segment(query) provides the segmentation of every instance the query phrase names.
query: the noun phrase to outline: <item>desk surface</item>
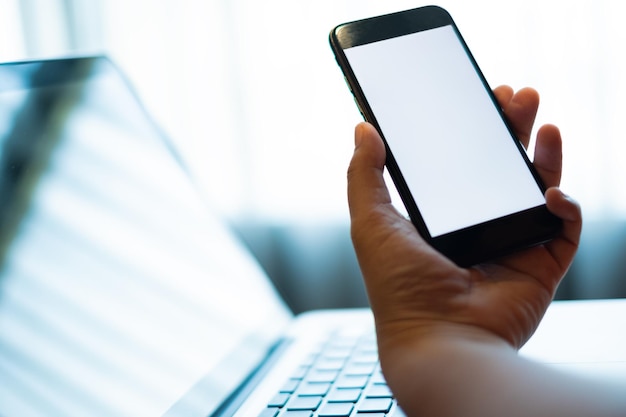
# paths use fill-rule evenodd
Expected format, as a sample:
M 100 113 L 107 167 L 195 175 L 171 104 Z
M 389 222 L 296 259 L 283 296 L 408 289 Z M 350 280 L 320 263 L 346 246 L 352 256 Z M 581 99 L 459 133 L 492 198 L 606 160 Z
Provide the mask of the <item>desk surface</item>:
M 609 300 L 555 301 L 548 310 L 544 319 L 534 336 L 520 351 L 522 355 L 539 361 L 586 374 L 597 375 L 603 378 L 617 379 L 626 384 L 626 299 Z

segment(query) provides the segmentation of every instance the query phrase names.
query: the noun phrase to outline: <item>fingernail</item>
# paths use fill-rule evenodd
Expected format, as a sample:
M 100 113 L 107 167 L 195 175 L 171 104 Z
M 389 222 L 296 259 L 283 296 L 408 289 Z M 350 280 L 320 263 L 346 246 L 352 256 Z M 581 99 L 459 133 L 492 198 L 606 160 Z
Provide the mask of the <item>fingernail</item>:
M 563 198 L 573 203 L 575 203 L 575 200 L 568 194 L 564 192 L 559 188 L 558 189 L 561 194 Z
M 364 127 L 362 123 L 360 123 L 356 126 L 355 131 L 355 147 L 357 147 L 361 145 L 363 138 L 363 131 Z

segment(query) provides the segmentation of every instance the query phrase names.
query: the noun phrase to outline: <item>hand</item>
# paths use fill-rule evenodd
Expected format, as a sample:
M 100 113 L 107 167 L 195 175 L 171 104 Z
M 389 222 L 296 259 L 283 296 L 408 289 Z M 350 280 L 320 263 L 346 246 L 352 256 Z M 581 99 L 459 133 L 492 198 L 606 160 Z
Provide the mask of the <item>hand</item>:
M 546 195 L 548 208 L 565 222 L 561 235 L 548 243 L 487 263 L 467 269 L 459 267 L 431 247 L 420 237 L 412 223 L 394 209 L 383 176 L 385 150 L 379 135 L 371 125 L 363 123 L 357 126 L 355 133 L 356 148 L 348 172 L 348 194 L 350 209 L 352 238 L 376 321 L 381 359 L 393 354 L 395 346 L 437 334 L 463 338 L 486 337 L 504 341 L 515 348 L 521 347 L 533 333 L 552 299 L 560 281 L 571 264 L 578 245 L 582 222 L 579 206 L 558 190 L 561 173 L 561 140 L 559 130 L 553 125 L 543 126 L 538 132 L 533 163 L 548 188 Z M 516 134 L 527 148 L 539 101 L 538 93 L 531 89 L 524 89 L 514 94 L 510 87 L 499 87 L 494 92 Z

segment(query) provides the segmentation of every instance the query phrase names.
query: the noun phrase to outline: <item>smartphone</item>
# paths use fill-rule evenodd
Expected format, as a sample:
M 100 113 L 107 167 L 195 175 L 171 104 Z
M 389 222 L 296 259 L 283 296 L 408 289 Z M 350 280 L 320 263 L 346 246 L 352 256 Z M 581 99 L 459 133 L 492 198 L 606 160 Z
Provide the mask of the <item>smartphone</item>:
M 518 250 L 549 241 L 560 231 L 563 222 L 546 209 L 545 186 L 509 125 L 491 90 L 449 13 L 438 6 L 429 6 L 337 25 L 330 33 L 330 45 L 364 119 L 375 126 L 385 142 L 387 153 L 386 166 L 413 223 L 421 235 L 435 248 L 462 267 L 492 260 Z

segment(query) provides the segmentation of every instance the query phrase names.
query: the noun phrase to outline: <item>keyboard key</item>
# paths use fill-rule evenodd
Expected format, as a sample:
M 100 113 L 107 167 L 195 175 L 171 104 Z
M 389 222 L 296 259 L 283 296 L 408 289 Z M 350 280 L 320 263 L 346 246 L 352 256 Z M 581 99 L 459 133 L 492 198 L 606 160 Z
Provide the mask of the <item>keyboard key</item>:
M 374 384 L 385 384 L 386 386 L 386 381 L 381 371 L 377 371 L 379 372 L 374 373 L 371 378 L 371 382 Z
M 357 351 L 361 353 L 373 354 L 377 354 L 377 344 L 375 340 L 365 340 L 367 341 L 363 341 L 357 346 Z
M 340 336 L 338 337 L 332 337 L 328 343 L 328 347 L 335 348 L 344 348 L 351 349 L 358 343 L 358 339 L 354 337 L 344 336 Z
M 331 370 L 337 371 L 342 369 L 345 364 L 345 359 L 341 358 L 342 359 L 335 359 L 323 358 L 315 364 L 315 370 Z
M 351 361 L 355 363 L 361 363 L 374 364 L 378 363 L 378 356 L 377 352 L 357 352 L 351 356 Z
M 307 375 L 305 380 L 308 382 L 321 383 L 329 383 L 335 381 L 338 375 L 338 371 L 324 370 L 313 370 Z
M 303 360 L 301 364 L 303 366 L 309 367 L 317 360 L 319 356 L 319 352 L 315 352 L 310 354 L 304 359 Z
M 390 398 L 394 396 L 388 386 L 384 384 L 374 384 L 368 388 L 366 393 L 366 397 L 371 398 Z
M 318 411 L 318 415 L 321 417 L 345 417 L 349 416 L 352 411 L 353 407 L 354 407 L 352 403 L 328 403 L 321 407 Z
M 309 411 L 295 411 L 287 410 L 280 416 L 283 417 L 311 417 L 313 412 Z
M 366 398 L 359 404 L 358 408 L 358 412 L 375 413 L 373 412 L 387 413 L 391 407 L 392 403 L 392 400 L 387 398 Z
M 296 389 L 297 388 L 300 381 L 301 380 L 295 379 L 289 379 L 283 386 L 280 390 L 281 393 L 293 393 Z
M 368 380 L 368 376 L 356 376 L 344 375 L 337 380 L 336 385 L 339 388 L 364 388 L 366 385 Z
M 260 413 L 258 417 L 276 417 L 279 411 L 279 409 L 277 408 L 266 408 Z
M 344 371 L 343 371 L 345 375 L 357 375 L 355 376 L 361 375 L 361 376 L 365 375 L 370 376 L 375 370 L 378 364 L 374 363 L 367 364 L 365 363 L 351 363 L 345 367 Z
M 362 390 L 360 389 L 335 389 L 328 394 L 327 399 L 328 402 L 350 402 L 354 403 L 360 398 Z
M 287 407 L 288 410 L 314 410 L 318 408 L 321 402 L 322 397 L 318 396 L 311 396 L 307 397 L 294 397 L 288 402 Z
M 269 401 L 268 406 L 269 407 L 276 407 L 280 408 L 284 406 L 289 398 L 290 396 L 289 394 L 285 393 L 278 393 Z
M 344 348 L 338 347 L 340 348 L 331 348 L 326 350 L 322 353 L 322 357 L 326 359 L 344 359 L 348 358 L 351 354 L 353 349 L 349 348 Z
M 309 366 L 300 366 L 294 373 L 291 378 L 292 379 L 296 379 L 298 380 L 303 379 L 308 372 L 310 368 Z
M 329 390 L 331 383 L 303 383 L 297 391 L 297 396 L 323 396 L 327 394 Z

